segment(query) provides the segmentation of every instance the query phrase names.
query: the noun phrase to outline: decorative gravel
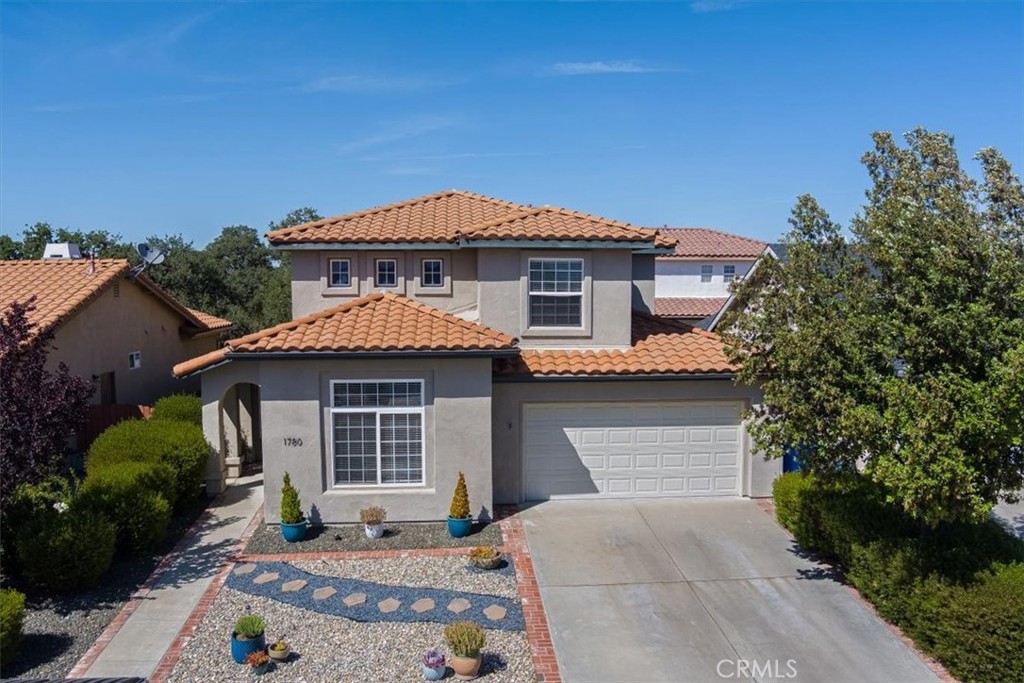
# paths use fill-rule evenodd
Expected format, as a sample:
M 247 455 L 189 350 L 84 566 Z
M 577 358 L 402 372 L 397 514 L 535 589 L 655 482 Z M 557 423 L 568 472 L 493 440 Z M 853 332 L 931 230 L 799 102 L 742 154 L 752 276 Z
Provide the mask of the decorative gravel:
M 245 566 L 246 573 L 239 573 L 236 566 L 225 585 L 235 590 L 268 598 L 313 611 L 345 617 L 359 622 L 429 622 L 450 623 L 463 620 L 472 620 L 500 630 L 524 630 L 522 609 L 517 599 L 457 590 L 449 590 L 418 586 L 389 585 L 350 578 L 327 577 L 309 574 L 285 562 L 262 562 Z M 415 602 L 422 599 L 433 600 L 433 607 L 420 612 L 411 609 Z M 487 619 L 486 609 L 494 606 L 502 608 L 503 617 L 493 620 Z M 364 598 L 359 604 L 347 605 L 342 599 L 351 594 L 361 594 Z M 324 599 L 317 599 L 314 590 L 330 587 L 336 592 Z M 465 610 L 457 613 L 447 607 L 457 600 L 463 602 Z M 393 609 L 385 610 L 377 606 L 384 601 L 392 602 Z M 261 577 L 272 577 L 271 581 L 261 582 Z M 288 591 L 290 581 L 298 588 Z
M 513 566 L 508 561 L 504 568 L 486 571 L 467 564 L 466 558 L 461 556 L 437 557 L 415 556 L 411 557 L 365 560 L 313 560 L 291 561 L 290 564 L 308 573 L 322 576 L 348 578 L 384 584 L 434 588 L 496 595 L 514 599 L 518 596 Z
M 211 608 L 186 646 L 169 679 L 171 683 L 193 683 L 200 681 L 251 683 L 254 679 L 244 666 L 234 663 L 230 656 L 229 638 L 235 619 L 248 612 L 258 613 L 266 620 L 268 641 L 282 637 L 292 645 L 293 653 L 290 662 L 275 665 L 265 680 L 284 683 L 391 682 L 423 680 L 420 659 L 426 650 L 436 648 L 447 654 L 443 639 L 444 625 L 432 623 L 363 623 L 307 610 L 263 597 L 250 595 L 225 587 L 220 591 Z M 530 649 L 524 632 L 488 630 L 481 679 L 490 683 L 527 683 L 535 680 Z M 454 680 L 450 669 L 446 680 Z
M 263 525 L 256 529 L 245 549 L 247 554 L 269 554 L 365 550 L 470 547 L 485 545 L 499 546 L 504 542 L 498 523 L 476 523 L 471 534 L 462 538 L 451 538 L 445 522 L 425 522 L 421 523 L 386 523 L 384 537 L 377 539 L 367 539 L 363 525 L 310 526 L 304 541 L 293 543 L 284 541 L 278 525 Z

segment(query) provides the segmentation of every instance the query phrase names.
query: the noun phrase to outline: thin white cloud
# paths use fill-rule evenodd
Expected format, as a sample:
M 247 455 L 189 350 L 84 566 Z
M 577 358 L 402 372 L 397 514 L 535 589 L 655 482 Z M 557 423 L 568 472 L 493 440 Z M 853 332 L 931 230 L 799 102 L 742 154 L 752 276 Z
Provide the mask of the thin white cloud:
M 158 52 L 174 46 L 220 10 L 210 10 L 170 23 L 159 26 L 152 30 L 137 34 L 117 43 L 110 45 L 106 48 L 108 53 L 114 57 L 121 58 L 131 57 L 140 52 Z
M 414 76 L 380 76 L 358 75 L 340 75 L 323 77 L 303 84 L 300 89 L 305 92 L 311 92 L 378 93 L 415 91 L 446 84 L 442 81 Z
M 631 60 L 614 61 L 566 62 L 555 63 L 549 67 L 548 73 L 555 75 L 564 76 L 599 75 L 604 74 L 639 74 L 678 71 L 678 68 L 646 64 Z
M 384 146 L 390 143 L 412 139 L 436 131 L 454 126 L 458 121 L 456 117 L 440 116 L 421 116 L 402 120 L 382 123 L 378 131 L 356 139 L 337 145 L 336 150 L 339 154 L 347 155 L 378 147 Z
M 695 13 L 708 13 L 728 11 L 737 8 L 741 3 L 735 0 L 699 0 L 701 1 L 691 2 L 690 7 L 691 11 Z

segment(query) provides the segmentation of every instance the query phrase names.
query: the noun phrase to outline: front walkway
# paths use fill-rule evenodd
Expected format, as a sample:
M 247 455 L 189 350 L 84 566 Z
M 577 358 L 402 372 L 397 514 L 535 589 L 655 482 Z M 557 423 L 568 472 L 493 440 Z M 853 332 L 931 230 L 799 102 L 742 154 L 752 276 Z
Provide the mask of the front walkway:
M 263 503 L 262 474 L 238 478 L 224 493 L 213 502 L 187 540 L 184 548 L 175 556 L 169 556 L 153 575 L 152 582 L 137 593 L 70 673 L 68 677 L 150 677 L 226 561 L 239 551 L 239 539 Z

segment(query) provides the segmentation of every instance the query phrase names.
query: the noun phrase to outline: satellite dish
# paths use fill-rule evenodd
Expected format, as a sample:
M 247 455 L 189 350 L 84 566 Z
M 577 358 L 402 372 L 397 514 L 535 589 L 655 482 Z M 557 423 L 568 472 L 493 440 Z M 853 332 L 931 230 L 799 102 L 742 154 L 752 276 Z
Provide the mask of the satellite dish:
M 166 255 L 162 250 L 154 248 L 151 249 L 147 243 L 139 243 L 136 247 L 138 253 L 142 260 L 142 263 L 132 268 L 131 275 L 133 279 L 144 271 L 147 266 L 160 264 L 164 262 Z
M 137 251 L 140 257 L 145 261 L 147 260 L 147 256 L 150 250 L 148 244 L 144 243 L 137 244 Z
M 154 265 L 158 265 L 165 261 L 166 255 L 164 252 L 158 249 L 154 249 L 149 251 L 148 256 L 144 258 L 149 264 Z

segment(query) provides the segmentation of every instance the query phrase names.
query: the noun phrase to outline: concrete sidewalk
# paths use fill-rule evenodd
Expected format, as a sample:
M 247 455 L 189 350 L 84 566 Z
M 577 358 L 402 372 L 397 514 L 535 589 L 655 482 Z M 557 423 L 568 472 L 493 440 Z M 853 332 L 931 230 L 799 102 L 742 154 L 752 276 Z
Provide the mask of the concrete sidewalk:
M 234 552 L 242 534 L 263 503 L 263 480 L 260 474 L 234 480 L 228 489 L 211 505 L 209 518 L 203 523 L 186 548 L 159 577 L 155 584 L 116 634 L 85 672 L 71 672 L 85 677 L 149 677 L 179 632 L 224 563 Z

